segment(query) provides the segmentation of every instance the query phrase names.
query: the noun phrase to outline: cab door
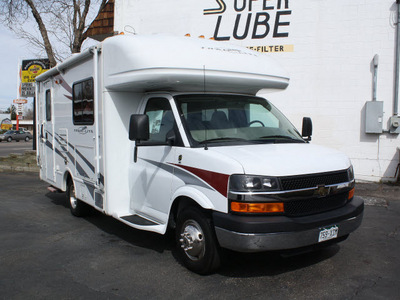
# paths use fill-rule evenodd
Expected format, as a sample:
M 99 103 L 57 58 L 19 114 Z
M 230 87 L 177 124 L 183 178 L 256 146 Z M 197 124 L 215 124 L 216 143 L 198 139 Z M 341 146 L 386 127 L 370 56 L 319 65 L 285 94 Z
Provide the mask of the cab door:
M 149 140 L 138 143 L 137 156 L 137 160 L 135 163 L 133 156 L 130 165 L 130 187 L 131 203 L 130 207 L 135 213 L 151 219 L 156 222 L 163 223 L 167 220 L 168 216 L 169 205 L 171 197 L 171 187 L 173 175 L 173 163 L 175 159 L 176 148 L 182 145 L 169 99 L 162 97 L 150 97 L 146 102 L 143 113 L 147 114 L 149 118 L 149 128 L 150 136 Z M 173 145 L 170 144 L 173 139 Z

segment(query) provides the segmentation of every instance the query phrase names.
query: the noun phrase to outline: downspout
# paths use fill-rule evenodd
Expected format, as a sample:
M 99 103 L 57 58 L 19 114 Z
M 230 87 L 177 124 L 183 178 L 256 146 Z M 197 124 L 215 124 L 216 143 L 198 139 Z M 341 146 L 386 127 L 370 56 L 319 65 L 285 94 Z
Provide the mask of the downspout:
M 399 89 L 399 84 L 400 64 L 400 0 L 396 0 L 397 6 L 397 21 L 396 25 L 397 29 L 396 42 L 396 52 L 395 81 L 395 91 L 394 100 L 393 115 L 396 116 L 398 115 L 398 109 Z
M 95 167 L 96 173 L 96 187 L 99 188 L 100 184 L 100 146 L 99 120 L 99 90 L 98 57 L 98 53 L 99 49 L 97 47 L 93 47 L 90 52 L 93 52 L 93 59 L 94 63 L 93 70 L 94 92 L 94 107 L 95 129 L 95 151 L 96 169 Z

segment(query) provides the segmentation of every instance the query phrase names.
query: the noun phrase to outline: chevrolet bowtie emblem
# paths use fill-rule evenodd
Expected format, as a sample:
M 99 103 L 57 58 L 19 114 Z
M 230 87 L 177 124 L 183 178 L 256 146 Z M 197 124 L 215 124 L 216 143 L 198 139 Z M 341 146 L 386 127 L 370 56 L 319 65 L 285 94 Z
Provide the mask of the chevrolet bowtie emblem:
M 318 196 L 319 197 L 323 197 L 327 196 L 330 192 L 330 187 L 326 187 L 325 185 L 319 185 L 315 191 L 314 194 Z

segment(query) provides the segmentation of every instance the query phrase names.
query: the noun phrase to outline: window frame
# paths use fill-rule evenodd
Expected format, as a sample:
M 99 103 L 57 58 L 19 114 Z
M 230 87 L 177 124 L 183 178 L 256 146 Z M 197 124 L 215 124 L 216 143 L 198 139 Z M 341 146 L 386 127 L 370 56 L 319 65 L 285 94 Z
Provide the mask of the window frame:
M 52 118 L 51 109 L 52 109 L 51 100 L 51 89 L 47 89 L 45 92 L 45 108 L 46 120 L 47 122 L 51 122 Z
M 95 113 L 94 112 L 95 109 L 94 104 L 95 99 L 94 98 L 94 81 L 93 77 L 89 77 L 84 79 L 74 82 L 72 86 L 72 116 L 73 124 L 76 125 L 94 125 L 95 120 L 94 117 Z M 91 97 L 90 99 L 86 99 L 86 101 L 91 100 L 92 102 L 92 106 L 90 110 L 91 114 L 91 119 L 87 121 L 77 119 L 76 116 L 75 111 L 77 111 L 81 112 L 81 119 L 83 114 L 85 110 L 82 106 L 79 110 L 76 109 L 76 102 L 77 100 L 81 100 L 83 104 L 83 102 L 85 99 L 84 91 L 83 87 L 85 82 L 89 82 L 90 80 L 92 84 Z M 75 87 L 78 85 L 82 85 L 81 90 L 82 88 L 81 95 L 82 93 L 81 97 L 84 99 L 77 99 L 75 93 Z
M 182 140 L 180 136 L 179 130 L 177 130 L 177 125 L 175 117 L 173 111 L 172 106 L 169 99 L 165 97 L 159 96 L 154 96 L 152 97 L 147 99 L 147 100 L 144 107 L 143 114 L 146 114 L 148 106 L 151 101 L 164 101 L 166 102 L 173 117 L 173 123 L 172 130 L 174 131 L 176 139 L 174 146 L 183 146 L 183 144 Z M 159 141 L 151 140 L 151 132 L 150 135 L 150 139 L 145 141 L 141 141 L 138 145 L 139 146 L 169 146 L 168 141 L 164 141 L 164 142 Z M 151 124 L 149 118 L 149 132 L 151 128 L 150 129 Z M 164 114 L 165 112 L 167 110 L 164 110 Z

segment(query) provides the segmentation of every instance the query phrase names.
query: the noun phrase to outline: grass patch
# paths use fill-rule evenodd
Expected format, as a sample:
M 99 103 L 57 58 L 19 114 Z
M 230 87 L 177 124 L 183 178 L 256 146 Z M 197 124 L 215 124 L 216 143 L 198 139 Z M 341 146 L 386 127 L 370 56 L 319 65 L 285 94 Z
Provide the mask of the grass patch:
M 30 151 L 27 151 L 23 154 L 16 154 L 14 153 L 10 154 L 6 157 L 0 157 L 0 170 L 13 171 L 30 171 L 35 172 L 39 171 L 36 160 L 36 151 L 28 150 Z

